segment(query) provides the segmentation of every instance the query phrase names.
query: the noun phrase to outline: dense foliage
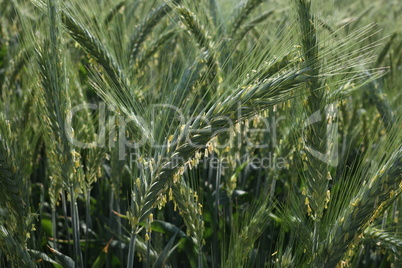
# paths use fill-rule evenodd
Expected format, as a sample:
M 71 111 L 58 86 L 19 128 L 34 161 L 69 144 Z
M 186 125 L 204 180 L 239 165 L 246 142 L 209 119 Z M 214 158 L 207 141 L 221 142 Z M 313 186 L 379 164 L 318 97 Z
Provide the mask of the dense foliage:
M 402 5 L 400 1 L 372 0 L 345 1 L 271 0 L 148 1 L 142 0 L 0 0 L 0 267 L 339 267 L 402 267 L 402 198 L 402 110 L 400 104 L 402 100 Z

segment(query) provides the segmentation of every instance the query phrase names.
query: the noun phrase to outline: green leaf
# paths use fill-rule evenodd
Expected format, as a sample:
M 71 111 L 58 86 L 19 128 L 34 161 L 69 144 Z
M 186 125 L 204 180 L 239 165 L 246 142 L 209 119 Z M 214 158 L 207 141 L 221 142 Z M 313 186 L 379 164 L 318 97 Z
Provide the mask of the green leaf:
M 104 267 L 104 265 L 106 261 L 108 252 L 109 252 L 109 247 L 110 245 L 113 240 L 113 237 L 108 243 L 102 250 L 102 251 L 95 261 L 93 265 L 92 264 L 92 268 L 99 268 Z
M 62 265 L 62 267 L 67 268 L 72 267 L 70 268 L 75 268 L 75 263 L 70 257 L 65 255 L 58 251 L 48 246 L 51 252 L 54 254 L 55 258 L 60 265 Z
M 35 260 L 37 262 L 45 261 L 51 263 L 57 267 L 61 267 L 60 264 L 48 256 L 46 253 L 35 250 L 30 249 L 26 249 Z
M 52 227 L 52 223 L 50 219 L 44 219 L 44 217 L 41 221 L 41 225 L 46 234 L 50 237 L 52 236 L 53 232 Z
M 180 243 L 179 246 L 180 251 L 183 251 L 187 257 L 191 267 L 196 268 L 198 267 L 198 261 L 197 256 L 198 258 L 198 253 L 196 247 L 196 246 L 192 240 L 188 238 L 182 238 Z M 208 267 L 205 262 L 205 259 L 204 262 L 205 263 L 204 267 Z
M 165 247 L 161 253 L 158 257 L 153 267 L 155 268 L 164 267 L 167 261 L 167 260 L 171 254 L 178 246 L 181 242 L 179 241 L 174 247 L 173 244 L 175 239 L 177 235 L 180 230 L 178 230 L 173 236 Z
M 170 223 L 162 221 L 158 221 L 156 220 L 152 222 L 151 227 L 152 230 L 157 232 L 166 234 L 170 235 L 174 235 L 177 233 L 178 238 L 180 238 L 187 237 L 185 233 L 182 231 L 176 226 Z

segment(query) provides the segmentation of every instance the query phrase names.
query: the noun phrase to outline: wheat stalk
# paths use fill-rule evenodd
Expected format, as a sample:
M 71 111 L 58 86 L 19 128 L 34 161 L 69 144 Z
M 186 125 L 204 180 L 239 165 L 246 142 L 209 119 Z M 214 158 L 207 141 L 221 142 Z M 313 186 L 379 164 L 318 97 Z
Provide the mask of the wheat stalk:
M 77 152 L 71 146 L 66 135 L 70 134 L 66 128 L 66 116 L 70 110 L 70 101 L 67 91 L 66 73 L 62 55 L 60 54 L 61 46 L 61 38 L 59 25 L 61 24 L 60 13 L 57 0 L 49 0 L 47 4 L 47 9 L 49 20 L 49 36 L 44 40 L 45 44 L 43 49 L 39 48 L 36 50 L 42 79 L 43 93 L 42 105 L 47 113 L 44 124 L 48 131 L 46 132 L 47 142 L 55 173 L 55 178 L 62 178 L 62 186 L 70 193 L 70 209 L 72 216 L 74 244 L 74 260 L 83 268 L 83 260 L 80 245 L 79 219 L 77 203 L 76 190 L 79 186 L 78 181 L 78 171 L 80 166 Z M 53 217 L 54 237 L 56 238 L 55 210 L 53 206 Z M 57 187 L 59 184 L 56 180 L 54 191 L 59 191 Z M 60 193 L 56 192 L 54 198 Z
M 233 21 L 232 25 L 228 28 L 230 28 L 229 35 L 230 37 L 234 37 L 235 34 L 240 28 L 243 23 L 247 18 L 252 11 L 260 5 L 263 1 L 264 0 L 247 0 L 247 2 L 241 4 L 237 11 L 237 14 Z
M 129 47 L 130 55 L 129 60 L 130 58 L 130 65 L 133 65 L 135 60 L 139 53 L 141 44 L 145 41 L 146 37 L 150 34 L 153 28 L 171 11 L 171 7 L 168 4 L 164 3 L 149 13 L 142 23 L 137 26 L 136 30 L 133 35 L 130 39 Z M 177 1 L 178 3 L 181 1 Z
M 78 22 L 70 15 L 67 12 L 63 11 L 62 17 L 65 25 L 69 31 L 70 35 L 79 43 L 80 43 L 91 56 L 96 59 L 106 72 L 109 86 L 116 90 L 110 95 L 103 95 L 102 97 L 109 102 L 118 102 L 121 110 L 133 117 L 137 129 L 148 136 L 152 140 L 151 132 L 147 129 L 143 123 L 137 120 L 136 114 L 140 114 L 143 112 L 140 106 L 136 100 L 139 93 L 131 90 L 127 78 L 118 64 L 101 42 L 95 37 L 82 25 Z M 106 79 L 98 73 L 94 73 L 94 80 L 102 81 Z M 94 82 L 94 86 L 97 91 L 98 88 Z M 99 88 L 98 92 L 103 92 Z
M 15 139 L 18 139 L 19 136 L 11 131 L 12 127 L 10 121 L 4 119 L 1 113 L 0 134 L 0 213 L 0 249 L 5 252 L 7 257 L 14 267 L 22 267 L 20 266 L 35 267 L 26 249 L 30 230 L 28 226 L 31 222 L 30 215 L 28 209 L 30 205 L 28 197 L 28 185 L 23 173 L 23 165 L 20 159 L 15 159 L 15 156 L 20 157 L 17 152 L 10 148 L 8 144 L 14 145 Z M 3 212 L 3 207 L 6 210 Z
M 312 115 L 318 111 L 320 115 L 325 117 L 318 122 L 307 125 L 306 145 L 321 153 L 326 151 L 327 133 L 327 123 L 325 107 L 326 103 L 326 90 L 320 90 L 321 84 L 318 76 L 320 68 L 318 58 L 318 46 L 317 35 L 314 20 L 310 10 L 311 2 L 306 0 L 296 0 L 298 15 L 298 19 L 301 32 L 301 43 L 304 60 L 303 65 L 311 68 L 312 79 L 306 84 L 309 94 L 305 108 L 308 116 Z M 328 167 L 327 163 L 313 155 L 310 150 L 306 150 L 307 158 L 305 162 L 307 168 L 305 176 L 306 180 L 308 201 L 307 205 L 311 207 L 312 213 L 313 220 L 320 220 L 324 210 L 328 187 L 328 182 L 327 177 Z M 318 238 L 315 237 L 315 243 L 318 243 Z
M 206 82 L 208 86 L 207 92 L 211 92 L 213 93 L 219 91 L 219 85 L 222 81 L 220 65 L 217 57 L 213 47 L 205 31 L 205 28 L 200 22 L 197 18 L 194 13 L 182 6 L 176 6 L 175 10 L 183 21 L 187 29 L 192 35 L 200 48 L 205 51 L 208 55 L 206 61 L 208 68 L 208 79 Z
M 155 41 L 150 45 L 150 48 L 145 51 L 139 58 L 138 62 L 138 66 L 144 66 L 149 59 L 166 43 L 170 40 L 176 35 L 176 31 L 174 30 L 170 30 L 163 34 Z
M 365 77 L 366 75 L 367 79 L 371 79 L 371 82 L 367 84 L 368 94 L 369 99 L 374 103 L 377 109 L 381 116 L 383 122 L 386 129 L 390 129 L 394 123 L 394 115 L 392 110 L 388 102 L 388 101 L 382 92 L 382 88 L 381 81 L 376 80 L 372 79 L 372 75 L 368 72 L 365 72 Z
M 25 245 L 11 234 L 7 230 L 1 223 L 0 226 L 0 247 L 6 254 L 7 259 L 12 262 L 12 267 L 18 268 L 19 267 L 36 267 L 36 266 L 29 255 Z
M 390 205 L 390 200 L 394 200 L 395 197 L 401 194 L 402 188 L 401 182 L 402 180 L 402 147 L 400 147 L 391 155 L 389 159 L 367 182 L 361 189 L 354 199 L 346 209 L 339 217 L 331 229 L 329 241 L 319 250 L 319 254 L 315 262 L 326 265 L 333 267 L 338 263 L 347 251 L 361 240 L 361 236 L 366 229 L 380 214 L 384 209 Z
M 190 135 L 189 132 L 190 125 L 186 126 L 181 134 L 178 130 L 175 135 L 177 139 L 180 136 L 183 142 L 179 142 L 177 147 L 169 157 L 173 160 L 162 163 L 158 163 L 156 158 L 157 168 L 155 174 L 152 174 L 150 182 L 142 188 L 141 197 L 135 204 L 135 216 L 132 221 L 136 224 L 145 220 L 149 215 L 156 202 L 158 196 L 164 191 L 166 186 L 179 171 L 183 169 L 186 164 L 195 154 L 201 148 L 206 148 L 210 140 L 220 132 L 217 130 L 227 127 L 228 121 L 221 118 L 234 118 L 240 108 L 245 119 L 255 113 L 255 105 L 257 105 L 262 109 L 266 107 L 282 101 L 284 95 L 298 85 L 311 79 L 304 75 L 304 71 L 290 71 L 288 74 L 277 77 L 268 82 L 257 85 L 247 88 L 241 88 L 233 94 L 229 96 L 221 103 L 213 105 L 206 113 L 209 125 L 200 125 L 199 119 L 191 124 L 191 128 L 200 130 L 207 129 L 211 131 Z M 185 141 L 186 137 L 191 137 L 192 145 Z M 193 146 L 196 144 L 199 148 Z M 141 186 L 143 181 L 141 179 Z
M 64 11 L 62 15 L 63 22 L 72 38 L 80 44 L 94 59 L 98 61 L 110 78 L 114 85 L 124 85 L 126 90 L 127 88 L 125 75 L 123 73 L 121 68 L 116 61 L 102 43 L 71 15 Z
M 239 28 L 239 33 L 237 33 L 235 38 L 238 40 L 241 39 L 249 32 L 258 24 L 268 19 L 274 12 L 273 10 L 269 10 L 258 16 L 250 21 L 250 22 L 243 26 Z
M 229 250 L 225 265 L 225 267 L 245 267 L 248 259 L 249 259 L 252 251 L 257 240 L 261 235 L 264 230 L 269 224 L 269 214 L 273 208 L 269 204 L 268 199 L 263 198 L 259 204 L 257 201 L 258 206 L 255 211 L 253 211 L 246 217 L 244 217 L 243 222 L 232 236 L 231 241 L 229 245 Z
M 126 5 L 126 1 L 122 1 L 118 3 L 117 3 L 109 12 L 104 20 L 104 24 L 107 25 L 111 22 L 118 12 Z
M 376 244 L 382 247 L 387 247 L 393 250 L 396 254 L 400 255 L 400 254 L 402 247 L 402 240 L 396 236 L 385 230 L 371 227 L 368 227 L 364 232 L 364 239 L 369 241 L 373 241 Z
M 199 250 L 201 250 L 203 240 L 204 224 L 202 217 L 202 206 L 198 199 L 198 194 L 190 188 L 184 180 L 180 180 L 180 182 L 171 184 L 171 197 L 174 204 L 179 210 L 179 212 L 183 219 L 187 228 L 187 234 L 192 237 L 194 243 L 198 246 Z

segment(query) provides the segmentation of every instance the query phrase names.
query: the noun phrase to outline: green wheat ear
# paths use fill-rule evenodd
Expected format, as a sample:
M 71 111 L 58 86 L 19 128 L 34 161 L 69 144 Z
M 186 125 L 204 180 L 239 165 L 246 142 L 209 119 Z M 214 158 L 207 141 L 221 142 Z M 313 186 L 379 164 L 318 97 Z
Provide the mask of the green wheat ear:
M 195 14 L 188 9 L 182 6 L 176 6 L 175 10 L 181 19 L 184 23 L 188 31 L 194 38 L 200 49 L 204 51 L 208 55 L 206 58 L 206 64 L 208 68 L 207 73 L 207 80 L 204 82 L 209 86 L 206 93 L 212 97 L 215 92 L 219 92 L 219 85 L 222 81 L 220 64 L 216 55 L 215 49 L 210 41 L 210 39 L 206 32 L 204 27 L 197 18 Z
M 326 91 L 321 88 L 321 82 L 318 77 L 320 68 L 319 55 L 319 50 L 315 22 L 310 10 L 311 2 L 306 0 L 300 0 L 296 2 L 298 14 L 298 20 L 301 32 L 300 37 L 304 61 L 302 64 L 311 68 L 311 73 L 312 78 L 306 86 L 309 93 L 305 107 L 307 115 L 312 115 L 317 112 L 325 117 L 326 113 L 325 109 L 326 103 Z M 307 195 L 312 212 L 312 217 L 316 220 L 320 220 L 324 210 L 324 206 L 328 184 L 327 176 L 328 170 L 328 165 L 307 151 L 307 162 L 306 160 L 307 170 L 305 175 L 308 192 Z M 320 122 L 308 125 L 307 130 L 306 144 L 319 152 L 325 152 L 327 139 L 327 120 L 323 118 Z
M 399 23 L 396 18 L 402 8 L 398 1 L 380 1 L 358 0 L 344 8 L 339 1 L 324 1 L 293 0 L 294 7 L 289 8 L 288 1 L 237 0 L 182 1 L 104 0 L 0 0 L 0 267 L 34 267 L 38 266 L 95 267 L 163 267 L 318 267 L 401 266 L 401 148 L 400 69 L 402 65 L 402 44 L 398 32 L 387 41 L 381 36 L 394 33 Z M 75 148 L 67 138 L 66 119 L 72 107 L 82 104 L 98 104 L 101 99 L 109 105 L 106 114 L 98 116 L 99 108 L 80 110 L 71 120 L 76 140 L 91 142 L 105 136 L 104 148 Z M 304 146 L 326 152 L 326 141 L 334 137 L 338 143 L 340 165 L 331 166 L 314 157 Z M 254 167 L 246 155 L 260 160 L 269 156 L 272 151 L 274 159 L 287 158 L 284 167 Z M 200 165 L 204 157 L 207 162 L 214 157 L 229 161 L 229 167 Z M 327 118 L 304 128 L 305 118 L 318 111 Z M 138 149 L 121 146 L 123 139 L 130 142 L 145 141 Z M 175 106 L 184 116 L 171 109 L 153 110 L 153 104 Z M 380 74 L 379 65 L 389 65 L 388 73 Z M 334 121 L 338 127 L 337 131 L 325 131 Z M 236 137 L 224 148 L 218 148 L 232 136 Z M 371 23 L 374 19 L 379 22 L 384 31 Z M 130 152 L 139 156 L 132 164 Z M 328 113 L 327 104 L 335 108 Z M 320 14 L 314 14 L 314 3 Z
M 229 36 L 233 39 L 236 33 L 241 27 L 243 23 L 254 9 L 258 8 L 258 6 L 264 1 L 262 0 L 247 0 L 247 2 L 241 4 L 237 11 L 237 13 L 234 18 L 232 23 L 229 27 Z
M 247 263 L 249 266 L 250 256 L 254 245 L 264 230 L 270 223 L 270 217 L 273 207 L 268 198 L 263 195 L 254 202 L 256 203 L 251 206 L 250 211 L 247 211 L 243 217 L 241 223 L 236 223 L 235 229 L 230 240 L 228 251 L 228 255 L 225 263 L 226 267 L 244 267 Z
M 401 255 L 402 245 L 402 240 L 400 236 L 396 235 L 390 231 L 371 227 L 368 227 L 364 232 L 364 240 L 372 242 L 383 247 L 389 248 L 399 256 Z
M 15 159 L 16 152 L 10 147 L 9 143 L 15 147 L 14 141 L 19 138 L 16 134 L 11 132 L 11 128 L 10 121 L 4 119 L 3 114 L 1 114 L 2 120 L 0 126 L 0 213 L 0 249 L 5 253 L 8 260 L 16 267 L 21 266 L 34 267 L 34 264 L 26 249 L 28 237 L 30 232 L 29 226 L 31 223 L 29 219 L 30 215 L 29 210 L 30 203 L 28 198 L 27 181 L 23 174 L 20 164 L 24 163 L 19 159 Z
M 232 38 L 239 40 L 242 39 L 245 35 L 253 29 L 254 29 L 256 25 L 265 21 L 274 13 L 274 10 L 269 10 L 253 19 L 249 22 L 241 27 L 236 34 L 236 35 L 237 36 Z
M 183 179 L 176 183 L 171 184 L 169 192 L 170 197 L 174 203 L 174 206 L 178 208 L 180 215 L 182 216 L 187 228 L 187 233 L 193 240 L 193 242 L 198 246 L 198 250 L 202 250 L 203 238 L 204 226 L 204 222 L 202 216 L 202 206 L 198 199 L 198 193 L 190 188 Z
M 151 11 L 143 21 L 137 27 L 133 35 L 131 36 L 128 50 L 130 51 L 130 55 L 129 59 L 130 61 L 130 65 L 133 66 L 137 57 L 138 57 L 141 46 L 147 37 L 149 35 L 150 35 L 153 29 L 172 9 L 168 4 L 164 3 L 155 9 Z M 176 1 L 178 3 L 182 1 Z

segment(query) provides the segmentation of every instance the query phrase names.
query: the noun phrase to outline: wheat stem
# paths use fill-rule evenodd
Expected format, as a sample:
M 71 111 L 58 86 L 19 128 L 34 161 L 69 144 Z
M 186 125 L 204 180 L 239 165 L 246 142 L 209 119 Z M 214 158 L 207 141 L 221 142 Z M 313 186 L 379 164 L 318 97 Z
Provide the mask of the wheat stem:
M 325 265 L 325 267 L 333 267 L 337 264 L 352 245 L 359 242 L 363 233 L 366 229 L 380 214 L 380 212 L 390 205 L 389 200 L 394 200 L 395 197 L 401 194 L 402 188 L 402 147 L 399 147 L 382 167 L 379 174 L 374 174 L 374 177 L 370 178 L 365 186 L 361 188 L 358 194 L 345 211 L 339 218 L 333 226 L 331 232 L 330 240 L 320 249 L 319 254 L 316 259 L 316 264 Z
M 311 68 L 312 79 L 306 84 L 309 94 L 305 107 L 308 117 L 318 112 L 321 118 L 318 122 L 310 123 L 306 128 L 307 132 L 306 139 L 306 145 L 313 150 L 306 150 L 307 158 L 305 162 L 307 166 L 306 175 L 307 194 L 309 201 L 309 205 L 312 211 L 312 216 L 314 220 L 320 220 L 322 217 L 328 186 L 327 174 L 328 170 L 328 165 L 323 159 L 319 159 L 310 151 L 317 151 L 323 154 L 328 150 L 327 146 L 327 114 L 325 110 L 326 100 L 326 91 L 321 89 L 321 83 L 318 76 L 320 67 L 318 57 L 318 45 L 317 36 L 314 19 L 311 13 L 311 2 L 307 0 L 297 0 L 298 19 L 301 32 L 301 42 L 304 59 L 303 65 Z M 315 238 L 313 253 L 319 238 Z
M 163 3 L 154 10 L 150 12 L 141 24 L 137 27 L 135 32 L 130 39 L 130 46 L 129 51 L 131 52 L 129 57 L 130 61 L 130 65 L 133 65 L 135 60 L 139 53 L 140 47 L 155 26 L 171 11 L 171 7 L 167 4 Z M 179 2 L 181 1 L 176 1 Z
M 208 55 L 206 62 L 209 69 L 208 72 L 208 82 L 207 80 L 208 88 L 208 93 L 213 93 L 219 91 L 219 85 L 222 81 L 220 65 L 213 47 L 205 31 L 204 27 L 197 18 L 194 13 L 182 6 L 178 6 L 175 10 L 183 21 L 188 31 L 192 34 L 200 49 L 204 50 Z
M 243 23 L 247 18 L 252 11 L 260 5 L 263 1 L 264 0 L 249 0 L 245 3 L 242 3 L 240 7 L 237 12 L 238 12 L 230 28 L 229 36 L 233 38 L 236 33 L 241 27 Z
M 192 129 L 199 129 L 202 133 L 190 135 L 187 131 L 190 127 L 189 124 L 180 135 L 183 139 L 190 137 L 192 145 L 185 141 L 179 142 L 177 147 L 170 156 L 171 160 L 163 163 L 158 163 L 156 173 L 151 175 L 152 178 L 149 184 L 142 186 L 141 198 L 136 195 L 137 200 L 135 213 L 136 217 L 135 222 L 143 222 L 148 216 L 155 205 L 157 198 L 165 189 L 168 183 L 186 164 L 189 159 L 193 157 L 200 148 L 206 148 L 208 142 L 218 134 L 220 129 L 228 127 L 228 120 L 222 120 L 223 117 L 232 119 L 236 121 L 235 117 L 240 109 L 242 114 L 242 118 L 246 118 L 256 113 L 255 105 L 257 105 L 262 109 L 279 102 L 283 101 L 283 97 L 278 97 L 288 92 L 298 85 L 311 79 L 303 74 L 309 69 L 301 71 L 291 71 L 287 74 L 272 79 L 271 81 L 256 85 L 250 88 L 242 88 L 226 98 L 222 103 L 213 105 L 206 113 L 209 123 L 208 125 L 202 125 L 199 118 L 190 125 Z M 209 130 L 208 132 L 202 131 L 203 130 Z

